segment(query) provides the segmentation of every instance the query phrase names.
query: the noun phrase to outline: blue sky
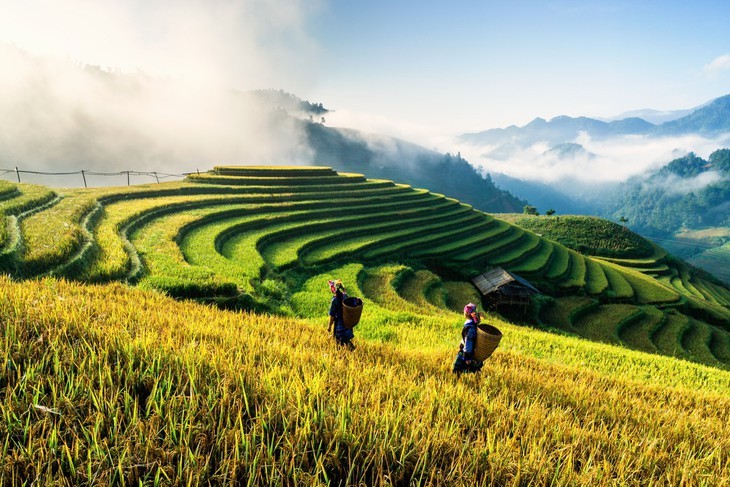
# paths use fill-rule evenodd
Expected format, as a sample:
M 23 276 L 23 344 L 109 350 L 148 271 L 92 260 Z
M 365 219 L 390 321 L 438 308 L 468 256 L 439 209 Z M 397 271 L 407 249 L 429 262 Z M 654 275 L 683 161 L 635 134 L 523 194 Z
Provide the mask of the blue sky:
M 523 125 L 538 116 L 548 119 L 561 114 L 606 117 L 641 108 L 670 110 L 690 108 L 730 92 L 730 1 L 595 1 L 559 0 L 533 1 L 401 0 L 109 0 L 101 3 L 87 0 L 0 0 L 0 43 L 10 43 L 32 52 L 105 67 L 191 81 L 203 96 L 215 89 L 279 88 L 334 109 L 327 123 L 400 136 L 427 145 L 436 145 L 440 137 L 514 124 Z
M 561 114 L 605 117 L 640 108 L 667 110 L 691 108 L 730 91 L 730 2 L 712 1 L 476 1 L 332 1 L 311 18 L 308 27 L 317 47 L 317 75 L 311 87 L 303 86 L 301 96 L 320 101 L 334 109 L 362 114 L 358 120 L 366 126 L 369 114 L 375 128 L 388 129 L 388 123 L 426 133 L 456 133 L 510 125 L 523 125 L 535 117 L 550 118 Z

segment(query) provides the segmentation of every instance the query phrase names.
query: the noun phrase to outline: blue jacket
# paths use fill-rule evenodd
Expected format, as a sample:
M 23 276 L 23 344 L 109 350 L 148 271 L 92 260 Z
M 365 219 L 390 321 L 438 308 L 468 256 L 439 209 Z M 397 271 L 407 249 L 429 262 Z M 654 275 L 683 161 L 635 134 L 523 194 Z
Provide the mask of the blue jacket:
M 336 295 L 332 297 L 329 313 L 329 315 L 334 317 L 334 334 L 336 339 L 340 342 L 344 343 L 354 338 L 354 333 L 352 329 L 345 326 L 344 323 L 342 307 L 342 300 L 346 299 L 347 295 L 343 293 L 342 295 L 342 299 L 338 299 Z
M 473 353 L 476 340 L 477 332 L 476 324 L 472 319 L 468 319 L 464 324 L 462 331 L 462 339 L 463 349 L 464 355 L 466 359 L 470 359 L 473 357 Z

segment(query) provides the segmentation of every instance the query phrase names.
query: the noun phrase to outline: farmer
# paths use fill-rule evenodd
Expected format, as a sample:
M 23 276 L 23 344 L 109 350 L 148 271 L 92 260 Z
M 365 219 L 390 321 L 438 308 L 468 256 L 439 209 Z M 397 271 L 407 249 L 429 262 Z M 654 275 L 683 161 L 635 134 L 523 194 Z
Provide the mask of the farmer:
M 335 339 L 340 345 L 345 346 L 351 351 L 355 349 L 355 345 L 351 341 L 354 337 L 354 333 L 352 329 L 345 326 L 343 316 L 343 302 L 347 297 L 346 290 L 340 280 L 328 280 L 330 290 L 333 294 L 329 311 L 329 319 L 328 332 L 332 331 Z
M 477 331 L 477 326 L 480 322 L 481 316 L 475 304 L 469 303 L 464 308 L 464 313 L 466 320 L 462 329 L 462 339 L 457 357 L 453 365 L 453 371 L 458 376 L 463 372 L 471 373 L 480 371 L 484 363 L 473 358 L 476 341 Z

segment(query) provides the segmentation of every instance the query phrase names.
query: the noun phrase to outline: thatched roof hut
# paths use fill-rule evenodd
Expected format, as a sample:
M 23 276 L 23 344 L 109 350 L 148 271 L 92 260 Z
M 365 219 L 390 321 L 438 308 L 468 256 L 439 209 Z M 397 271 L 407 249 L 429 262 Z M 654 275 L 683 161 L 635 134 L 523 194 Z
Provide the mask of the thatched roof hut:
M 533 285 L 523 278 L 504 269 L 498 267 L 472 278 L 472 281 L 484 296 L 496 305 L 505 304 L 516 304 L 525 305 L 529 304 L 532 295 L 541 293 Z

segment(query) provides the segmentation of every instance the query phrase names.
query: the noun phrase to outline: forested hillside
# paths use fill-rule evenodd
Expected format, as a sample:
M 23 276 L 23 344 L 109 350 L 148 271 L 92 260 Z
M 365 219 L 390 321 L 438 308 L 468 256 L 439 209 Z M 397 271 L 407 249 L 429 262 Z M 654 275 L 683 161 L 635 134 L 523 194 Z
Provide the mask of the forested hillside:
M 432 191 L 453 196 L 484 211 L 499 212 L 520 211 L 526 202 L 515 197 L 507 191 L 497 188 L 488 174 L 484 176 L 474 167 L 459 155 L 441 154 L 398 139 L 364 134 L 353 130 L 331 128 L 324 125 L 309 123 L 306 128 L 309 143 L 315 154 L 315 161 L 341 171 L 362 173 L 371 178 L 384 178 L 409 184 L 415 187 L 426 188 Z
M 431 191 L 455 196 L 483 211 L 507 212 L 520 211 L 526 202 L 495 186 L 489 174 L 484 175 L 458 154 L 440 153 L 400 139 L 383 135 L 371 134 L 351 129 L 329 127 L 326 123 L 326 116 L 329 110 L 320 103 L 312 103 L 280 90 L 259 90 L 248 94 L 285 117 L 298 119 L 298 125 L 305 136 L 307 149 L 312 151 L 311 159 L 315 165 L 326 165 L 339 171 L 361 173 L 368 177 L 397 181 L 419 188 L 427 188 Z
M 616 200 L 609 204 L 613 216 L 617 219 L 622 216 L 628 219 L 632 228 L 639 233 L 651 236 L 663 236 L 672 235 L 683 230 L 730 226 L 730 149 L 722 149 L 713 152 L 706 161 L 692 153 L 672 161 L 659 170 L 645 178 L 635 178 L 628 181 L 616 196 Z

